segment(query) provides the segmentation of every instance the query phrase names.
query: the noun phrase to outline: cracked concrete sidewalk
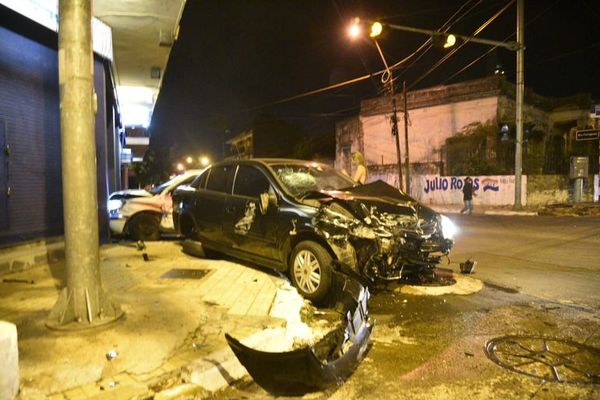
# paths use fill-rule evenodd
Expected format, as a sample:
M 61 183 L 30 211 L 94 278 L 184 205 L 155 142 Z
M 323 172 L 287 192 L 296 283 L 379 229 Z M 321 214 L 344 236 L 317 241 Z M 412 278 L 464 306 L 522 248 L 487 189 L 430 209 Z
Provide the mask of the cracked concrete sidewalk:
M 176 398 L 183 395 L 201 395 L 221 388 L 246 374 L 226 343 L 223 333 L 228 333 L 255 347 L 264 347 L 277 342 L 277 351 L 288 350 L 298 341 L 311 342 L 332 328 L 320 320 L 322 329 L 308 328 L 301 320 L 300 314 L 307 311 L 306 303 L 286 281 L 277 275 L 228 261 L 198 258 L 183 254 L 179 242 L 146 242 L 149 261 L 145 261 L 133 242 L 102 246 L 100 267 L 103 287 L 122 307 L 126 317 L 106 326 L 89 331 L 59 332 L 49 330 L 44 324 L 64 283 L 64 263 L 60 261 L 0 277 L 0 319 L 17 325 L 20 372 L 20 399 L 81 399 Z M 179 270 L 191 270 L 193 277 L 169 277 L 164 274 L 178 275 Z M 118 355 L 110 360 L 106 353 L 114 350 Z

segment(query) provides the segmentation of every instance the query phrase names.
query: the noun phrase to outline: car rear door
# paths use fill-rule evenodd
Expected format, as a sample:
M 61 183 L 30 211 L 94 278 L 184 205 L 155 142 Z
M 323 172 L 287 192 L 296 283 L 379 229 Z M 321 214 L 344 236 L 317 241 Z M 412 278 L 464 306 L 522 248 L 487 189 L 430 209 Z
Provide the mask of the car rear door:
M 234 178 L 233 193 L 226 201 L 225 212 L 223 219 L 223 228 L 226 242 L 237 250 L 257 256 L 272 259 L 278 259 L 275 232 L 278 215 L 277 206 L 268 204 L 267 196 L 269 192 L 274 193 L 272 186 L 265 172 L 259 166 L 240 164 Z M 263 197 L 261 206 L 261 196 Z
M 198 188 L 190 200 L 192 203 L 190 208 L 197 227 L 200 240 L 221 249 L 224 237 L 222 230 L 222 222 L 226 200 L 230 196 L 233 181 L 234 165 L 231 164 L 220 165 L 212 166 L 208 175 L 205 188 Z

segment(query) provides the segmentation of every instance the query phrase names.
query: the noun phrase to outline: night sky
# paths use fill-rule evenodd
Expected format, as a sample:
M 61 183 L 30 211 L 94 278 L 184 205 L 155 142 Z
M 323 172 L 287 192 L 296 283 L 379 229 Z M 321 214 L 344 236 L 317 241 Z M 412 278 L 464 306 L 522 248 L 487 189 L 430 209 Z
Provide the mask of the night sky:
M 369 40 L 351 41 L 345 31 L 354 16 L 390 23 L 434 30 L 450 25 L 450 32 L 469 35 L 507 4 L 508 0 L 357 0 L 353 1 L 337 0 L 188 0 L 182 19 L 179 39 L 173 47 L 150 128 L 152 148 L 171 148 L 171 159 L 188 154 L 209 154 L 213 160 L 221 158 L 223 140 L 249 128 L 257 115 L 266 114 L 302 128 L 308 134 L 333 132 L 335 122 L 358 113 L 360 100 L 376 96 L 383 91 L 380 76 L 376 76 L 357 83 L 291 101 L 273 104 L 290 97 L 379 71 L 383 65 L 375 47 Z M 527 88 L 545 96 L 567 96 L 583 92 L 588 93 L 600 104 L 600 0 L 525 0 L 525 83 Z M 415 89 L 479 78 L 493 74 L 497 64 L 501 64 L 508 79 L 514 83 L 516 53 L 503 49 L 492 51 L 472 66 L 459 73 L 465 66 L 489 51 L 489 46 L 469 43 L 432 72 L 427 72 L 449 51 L 435 48 L 423 49 L 393 72 L 398 82 L 405 80 L 408 86 Z M 398 31 L 387 31 L 379 41 L 389 64 L 393 64 L 414 52 L 429 38 L 423 35 Z M 515 40 L 516 1 L 477 36 L 497 40 Z

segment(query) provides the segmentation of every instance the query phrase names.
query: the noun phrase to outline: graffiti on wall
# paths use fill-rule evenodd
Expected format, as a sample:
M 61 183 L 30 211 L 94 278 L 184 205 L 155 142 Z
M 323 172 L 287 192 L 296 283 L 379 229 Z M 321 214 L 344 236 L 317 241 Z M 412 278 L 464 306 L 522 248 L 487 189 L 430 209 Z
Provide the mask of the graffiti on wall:
M 411 177 L 411 194 L 421 201 L 428 204 L 461 204 L 463 197 L 462 191 L 464 183 L 465 176 L 448 176 L 423 175 Z M 473 200 L 474 204 L 491 205 L 511 205 L 514 203 L 515 189 L 515 178 L 512 176 L 473 176 L 473 190 L 476 196 Z M 522 176 L 522 204 L 525 204 L 526 194 L 526 176 Z

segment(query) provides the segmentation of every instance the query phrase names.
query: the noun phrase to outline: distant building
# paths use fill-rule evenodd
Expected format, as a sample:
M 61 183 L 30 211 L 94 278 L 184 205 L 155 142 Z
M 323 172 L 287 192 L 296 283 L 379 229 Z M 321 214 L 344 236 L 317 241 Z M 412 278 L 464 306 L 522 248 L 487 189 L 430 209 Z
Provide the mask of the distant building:
M 252 130 L 247 130 L 226 141 L 227 148 L 226 150 L 227 152 L 226 157 L 230 158 L 234 158 L 245 159 L 253 158 L 254 152 L 253 143 L 253 139 L 254 135 Z
M 498 155 L 498 145 L 503 139 L 514 142 L 515 120 L 515 87 L 500 75 L 456 84 L 432 87 L 408 92 L 409 130 L 409 145 L 411 173 L 422 174 L 447 174 L 452 164 L 452 152 L 448 152 L 449 140 L 458 136 L 477 124 L 495 127 L 494 134 L 487 139 L 487 157 L 493 161 Z M 572 143 L 575 129 L 585 127 L 590 124 L 589 111 L 593 102 L 589 95 L 581 95 L 564 98 L 548 98 L 526 91 L 524 108 L 524 121 L 525 133 L 524 156 L 536 154 L 536 160 L 526 165 L 537 173 L 565 173 L 569 166 L 548 161 L 548 157 L 568 158 L 567 154 Z M 391 101 L 389 95 L 362 101 L 359 115 L 336 123 L 336 167 L 350 171 L 350 154 L 354 151 L 362 151 L 373 177 L 398 169 L 395 140 L 391 133 Z M 401 155 L 404 163 L 404 138 L 403 101 L 401 93 L 396 98 Z M 597 146 L 589 145 L 589 152 L 596 155 L 590 160 L 591 170 L 598 170 Z
M 240 158 L 265 157 L 269 158 L 288 157 L 294 157 L 295 147 L 302 139 L 302 131 L 298 128 L 289 125 L 280 120 L 270 117 L 261 116 L 255 121 L 251 129 L 246 130 L 226 141 L 225 158 Z

